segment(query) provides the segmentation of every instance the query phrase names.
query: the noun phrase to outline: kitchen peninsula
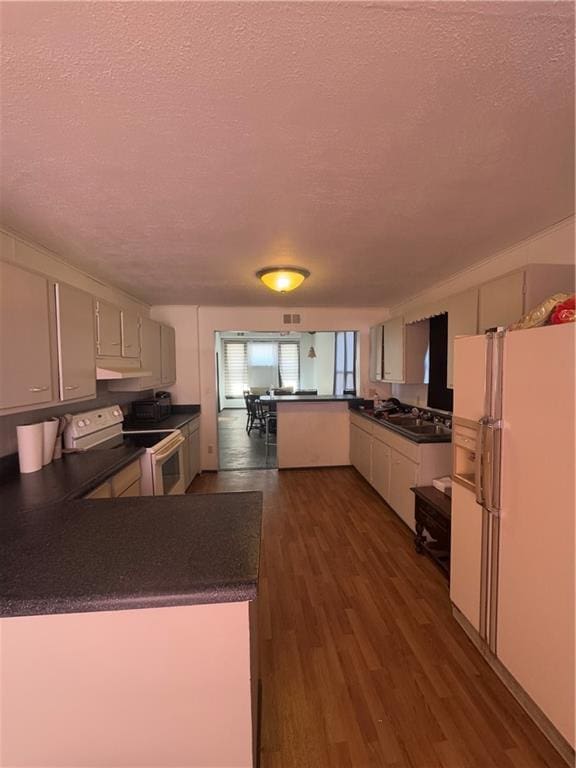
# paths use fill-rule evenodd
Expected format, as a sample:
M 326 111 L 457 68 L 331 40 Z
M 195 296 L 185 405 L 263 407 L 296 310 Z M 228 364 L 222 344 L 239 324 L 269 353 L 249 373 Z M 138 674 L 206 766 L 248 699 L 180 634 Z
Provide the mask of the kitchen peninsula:
M 359 401 L 357 397 L 349 395 L 297 395 L 275 396 L 261 396 L 262 403 L 274 403 L 277 414 L 277 446 L 278 468 L 283 469 L 303 467 L 321 467 L 346 465 L 350 464 L 349 451 L 349 405 Z
M 2 656 L 3 717 L 6 725 L 1 758 L 6 765 L 218 765 L 252 766 L 255 747 L 257 672 L 255 665 L 255 610 L 258 580 L 262 494 L 246 493 L 78 500 L 26 509 L 4 508 L 0 523 L 2 570 L 0 609 Z

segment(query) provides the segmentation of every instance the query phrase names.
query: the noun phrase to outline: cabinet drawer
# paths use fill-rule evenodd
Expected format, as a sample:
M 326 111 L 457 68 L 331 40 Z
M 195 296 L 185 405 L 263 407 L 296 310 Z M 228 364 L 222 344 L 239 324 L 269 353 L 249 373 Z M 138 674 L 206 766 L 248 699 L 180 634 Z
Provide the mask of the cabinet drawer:
M 120 496 L 131 486 L 138 481 L 141 476 L 140 464 L 139 459 L 130 464 L 118 473 L 111 479 L 112 490 L 114 496 Z
M 364 417 L 351 412 L 350 415 L 350 423 L 354 425 L 365 432 L 370 435 L 373 433 L 373 425 L 371 421 Z

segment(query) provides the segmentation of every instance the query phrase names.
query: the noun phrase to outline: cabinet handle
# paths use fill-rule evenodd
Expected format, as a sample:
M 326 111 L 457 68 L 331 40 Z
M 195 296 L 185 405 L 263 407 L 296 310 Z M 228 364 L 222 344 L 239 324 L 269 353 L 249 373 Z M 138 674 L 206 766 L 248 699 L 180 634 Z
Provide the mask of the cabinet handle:
M 121 344 L 121 342 L 111 342 L 110 345 L 113 346 L 120 346 Z
M 68 385 L 64 387 L 64 389 L 69 391 L 71 390 L 75 390 L 79 389 L 79 385 Z
M 126 344 L 125 347 L 128 348 L 132 348 L 133 345 L 131 344 Z
M 29 387 L 29 392 L 39 392 L 48 391 L 49 387 L 47 386 L 33 386 Z

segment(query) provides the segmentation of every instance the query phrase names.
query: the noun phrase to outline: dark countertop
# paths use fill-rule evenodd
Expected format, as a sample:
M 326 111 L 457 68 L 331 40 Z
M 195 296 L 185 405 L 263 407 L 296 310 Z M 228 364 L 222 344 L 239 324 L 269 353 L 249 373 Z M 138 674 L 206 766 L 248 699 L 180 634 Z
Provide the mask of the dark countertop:
M 127 465 L 138 458 L 146 449 L 125 444 L 113 449 L 104 451 L 95 450 L 74 454 L 65 454 L 61 459 L 52 462 L 37 472 L 26 474 L 15 472 L 8 474 L 0 480 L 0 517 L 19 511 L 28 511 L 82 497 Z
M 253 600 L 256 596 L 259 564 L 262 494 L 258 492 L 216 494 L 196 494 L 156 497 L 128 497 L 74 501 L 39 510 L 0 515 L 0 555 L 2 562 L 0 581 L 0 615 L 5 617 L 116 610 Z
M 126 417 L 123 424 L 123 429 L 126 430 L 132 429 L 137 430 L 154 430 L 175 429 L 179 428 L 193 419 L 200 415 L 200 405 L 194 405 L 178 406 L 173 405 L 171 414 L 166 418 L 158 422 L 154 422 L 132 421 L 130 417 Z
M 260 400 L 264 402 L 274 402 L 278 403 L 287 402 L 342 402 L 353 403 L 359 400 L 357 396 L 347 395 L 340 396 L 334 395 L 280 395 L 276 396 L 268 395 L 261 395 Z
M 370 412 L 361 409 L 352 405 L 350 408 L 351 411 L 385 428 L 392 432 L 396 433 L 412 442 L 419 444 L 440 443 L 451 443 L 451 435 L 442 434 L 436 435 L 429 435 L 416 434 L 408 429 L 387 420 L 373 416 Z

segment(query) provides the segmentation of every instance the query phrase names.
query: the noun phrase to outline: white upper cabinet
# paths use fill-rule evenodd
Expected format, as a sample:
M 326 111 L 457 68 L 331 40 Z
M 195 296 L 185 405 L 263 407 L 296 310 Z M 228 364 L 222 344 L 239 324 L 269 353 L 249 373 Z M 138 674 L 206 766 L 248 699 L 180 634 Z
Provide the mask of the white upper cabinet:
M 404 382 L 404 322 L 402 317 L 398 317 L 384 323 L 382 327 L 383 339 L 383 380 L 389 382 Z
M 382 324 L 370 328 L 369 364 L 369 378 L 370 382 L 377 382 L 381 381 L 383 372 L 382 369 Z
M 52 316 L 50 298 L 50 284 L 48 279 L 11 264 L 0 262 L 0 408 L 4 409 L 31 406 L 50 402 L 55 398 L 54 377 L 55 371 L 52 366 L 52 347 L 51 340 Z
M 517 271 L 481 285 L 479 291 L 479 320 L 478 329 L 479 333 L 483 333 L 490 328 L 500 326 L 506 327 L 520 319 L 524 310 L 524 271 Z
M 176 379 L 176 363 L 175 340 L 175 333 L 174 328 L 162 324 L 161 329 L 161 384 L 167 385 L 175 383 Z
M 387 321 L 382 325 L 383 339 L 383 381 L 393 383 L 423 383 L 425 379 L 425 364 L 426 354 L 429 344 L 429 324 L 427 320 L 405 325 L 402 316 Z
M 141 335 L 141 368 L 152 372 L 152 376 L 142 380 L 146 388 L 152 388 L 158 386 L 162 383 L 162 365 L 161 342 L 161 324 L 147 318 L 142 318 L 140 331 Z
M 453 374 L 454 342 L 455 336 L 468 335 L 476 335 L 478 326 L 478 288 L 449 297 L 447 309 L 448 313 L 447 386 L 453 389 Z
M 121 357 L 122 351 L 122 327 L 121 310 L 117 307 L 99 299 L 96 303 L 97 335 L 97 355 L 100 357 Z
M 94 301 L 90 294 L 65 284 L 56 284 L 56 298 L 59 378 L 60 400 L 71 400 L 96 396 L 96 379 Z
M 140 358 L 140 346 L 139 319 L 137 315 L 128 311 L 121 310 L 121 335 L 122 343 L 121 348 L 123 357 L 130 358 Z

